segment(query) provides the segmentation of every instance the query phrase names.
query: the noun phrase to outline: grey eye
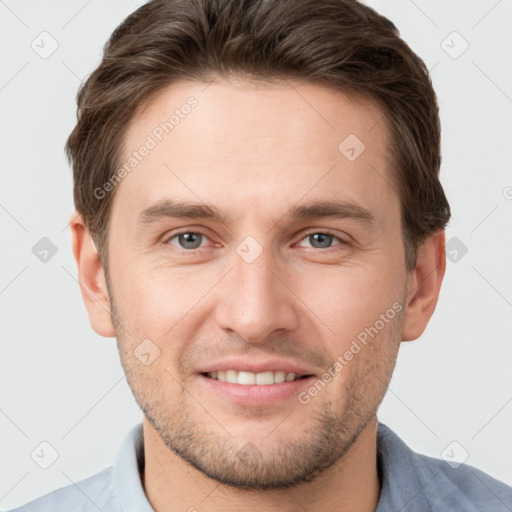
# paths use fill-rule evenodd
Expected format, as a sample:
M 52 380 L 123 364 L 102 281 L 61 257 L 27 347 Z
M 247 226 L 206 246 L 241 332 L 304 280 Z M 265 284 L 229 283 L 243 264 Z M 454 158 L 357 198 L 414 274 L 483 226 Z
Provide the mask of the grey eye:
M 332 235 L 325 233 L 315 233 L 309 235 L 306 237 L 314 248 L 327 248 L 331 247 L 334 238 L 337 238 Z
M 203 235 L 199 233 L 191 232 L 185 232 L 176 235 L 169 240 L 169 242 L 177 237 L 180 247 L 186 249 L 196 249 L 200 247 L 202 241 Z

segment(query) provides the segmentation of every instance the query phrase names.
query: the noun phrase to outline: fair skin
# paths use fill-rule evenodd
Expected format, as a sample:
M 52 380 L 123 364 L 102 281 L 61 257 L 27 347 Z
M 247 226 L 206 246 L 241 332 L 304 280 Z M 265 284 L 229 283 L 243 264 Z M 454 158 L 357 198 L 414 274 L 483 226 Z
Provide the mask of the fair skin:
M 372 102 L 315 85 L 282 83 L 271 85 L 218 80 L 210 84 L 182 82 L 162 90 L 131 122 L 125 140 L 123 163 L 171 113 L 193 95 L 199 103 L 117 186 L 110 217 L 108 284 L 98 255 L 80 215 L 72 219 L 73 245 L 84 300 L 94 330 L 102 336 L 117 337 L 122 364 L 135 397 L 145 413 L 143 424 L 145 457 L 144 490 L 156 512 L 176 510 L 313 512 L 327 510 L 370 512 L 376 510 L 380 489 L 376 455 L 376 412 L 389 383 L 400 343 L 420 337 L 435 309 L 445 269 L 444 231 L 435 232 L 419 249 L 416 269 L 407 273 L 401 231 L 400 206 L 389 159 L 387 126 L 379 108 Z M 291 384 L 294 392 L 274 402 L 246 403 L 220 393 L 210 378 L 199 373 L 207 365 L 236 356 L 247 361 L 275 359 L 297 363 L 314 376 Z M 349 349 L 356 337 L 395 305 L 403 307 L 306 405 L 298 400 L 298 392 L 307 390 Z M 140 223 L 141 211 L 167 199 L 206 204 L 226 215 L 227 219 L 158 217 Z M 373 216 L 292 218 L 290 208 L 328 200 L 355 204 Z M 337 149 L 348 134 L 356 134 L 367 148 L 352 162 Z M 144 338 L 159 348 L 160 355 L 146 367 L 133 353 Z M 248 236 L 263 250 L 250 264 L 237 249 Z M 314 234 L 326 233 L 334 236 L 316 239 Z M 196 233 L 186 238 L 176 233 Z

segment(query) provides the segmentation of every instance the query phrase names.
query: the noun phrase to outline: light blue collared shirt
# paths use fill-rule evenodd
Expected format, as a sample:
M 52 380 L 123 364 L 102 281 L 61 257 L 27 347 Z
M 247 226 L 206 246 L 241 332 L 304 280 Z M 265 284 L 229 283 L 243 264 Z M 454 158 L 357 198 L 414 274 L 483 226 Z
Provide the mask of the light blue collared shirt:
M 381 482 L 381 492 L 376 512 L 512 512 L 512 488 L 471 466 L 464 464 L 454 468 L 442 460 L 415 453 L 387 426 L 379 422 L 377 433 L 377 457 L 379 477 Z M 142 424 L 138 424 L 128 434 L 119 451 L 114 465 L 86 479 L 51 492 L 11 512 L 125 512 L 154 512 L 145 494 L 141 481 L 144 465 L 144 454 Z

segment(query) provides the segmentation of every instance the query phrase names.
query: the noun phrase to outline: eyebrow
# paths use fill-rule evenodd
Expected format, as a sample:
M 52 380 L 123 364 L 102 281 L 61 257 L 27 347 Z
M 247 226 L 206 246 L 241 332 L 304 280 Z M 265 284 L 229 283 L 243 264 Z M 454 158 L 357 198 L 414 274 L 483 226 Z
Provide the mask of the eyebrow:
M 137 225 L 147 225 L 168 218 L 210 219 L 225 224 L 230 224 L 233 220 L 231 216 L 215 208 L 204 203 L 194 203 L 164 199 L 145 209 L 138 215 Z M 345 201 L 322 200 L 292 207 L 286 216 L 295 220 L 310 220 L 327 218 L 338 219 L 353 219 L 369 225 L 373 224 L 375 219 L 373 214 L 365 208 L 357 204 Z

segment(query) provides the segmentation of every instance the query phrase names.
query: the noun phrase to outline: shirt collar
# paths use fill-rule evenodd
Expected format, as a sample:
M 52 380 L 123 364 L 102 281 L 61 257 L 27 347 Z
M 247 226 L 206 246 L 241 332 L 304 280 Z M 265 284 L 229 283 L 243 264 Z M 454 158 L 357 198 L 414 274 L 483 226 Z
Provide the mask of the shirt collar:
M 117 456 L 113 470 L 113 478 L 114 490 L 120 503 L 123 512 L 154 512 L 146 496 L 143 488 L 141 479 L 144 469 L 144 458 L 143 435 L 142 422 L 131 429 L 121 446 Z
M 377 432 L 377 465 L 381 488 L 380 496 L 376 512 L 389 512 L 399 510 L 403 512 L 411 510 L 431 511 L 429 502 L 423 490 L 437 474 L 421 463 L 416 454 L 387 426 L 379 422 Z

